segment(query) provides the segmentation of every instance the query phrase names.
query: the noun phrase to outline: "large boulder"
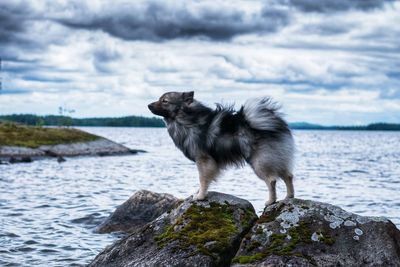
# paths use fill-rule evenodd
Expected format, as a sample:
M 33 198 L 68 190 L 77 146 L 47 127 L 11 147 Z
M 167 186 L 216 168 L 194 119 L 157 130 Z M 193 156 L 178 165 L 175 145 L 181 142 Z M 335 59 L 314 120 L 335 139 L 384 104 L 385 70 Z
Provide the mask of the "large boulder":
M 210 192 L 206 201 L 193 201 L 191 196 L 176 208 L 158 218 L 140 229 L 109 246 L 98 255 L 89 266 L 187 266 L 193 267 L 198 266 L 229 266 L 240 244 L 241 240 L 257 219 L 253 206 L 247 201 L 233 196 L 215 192 Z
M 115 210 L 96 230 L 99 233 L 107 233 L 119 231 L 126 232 L 132 232 L 155 219 L 164 213 L 171 210 L 180 203 L 179 199 L 169 194 L 157 193 L 145 190 L 141 190 L 137 192 Z
M 400 232 L 393 223 L 384 218 L 376 217 L 365 217 L 347 212 L 340 208 L 329 204 L 299 199 L 290 199 L 268 206 L 251 230 L 244 238 L 233 262 L 233 266 L 400 266 Z

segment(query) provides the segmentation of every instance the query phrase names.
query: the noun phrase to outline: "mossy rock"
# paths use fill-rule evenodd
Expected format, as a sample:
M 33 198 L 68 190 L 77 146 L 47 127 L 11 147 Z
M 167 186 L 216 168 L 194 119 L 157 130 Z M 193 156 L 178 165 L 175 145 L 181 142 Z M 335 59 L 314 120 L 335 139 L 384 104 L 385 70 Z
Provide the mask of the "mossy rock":
M 30 162 L 37 159 L 50 158 L 58 158 L 59 163 L 63 161 L 61 157 L 88 156 L 128 155 L 136 153 L 140 151 L 133 150 L 107 139 L 73 128 L 55 128 L 27 126 L 11 123 L 0 123 L 0 160 L 8 161 L 11 163 Z
M 144 227 L 107 248 L 94 259 L 90 266 L 141 266 L 144 262 L 149 266 L 229 266 L 240 244 L 241 240 L 257 219 L 253 206 L 248 201 L 229 195 L 214 192 L 210 192 L 206 201 L 193 201 L 191 196 L 176 208 L 158 218 Z
M 400 266 L 400 232 L 388 219 L 372 217 L 365 217 L 347 212 L 338 207 L 325 203 L 296 199 L 290 199 L 268 206 L 250 231 L 242 241 L 240 248 L 233 260 L 233 266 L 349 266 Z
M 116 208 L 117 209 L 96 228 L 96 233 L 103 233 L 120 232 L 131 233 L 157 218 L 164 213 L 169 211 L 183 202 L 179 199 L 169 194 L 152 192 L 147 190 L 139 190 L 126 201 Z
M 56 128 L 28 126 L 12 123 L 0 123 L 0 146 L 18 146 L 32 148 L 37 148 L 43 145 L 53 145 L 74 143 L 94 141 L 101 137 L 73 128 Z
M 384 218 L 359 216 L 345 211 L 338 207 L 325 203 L 296 199 L 285 200 L 268 206 L 258 220 L 251 205 L 248 201 L 225 194 L 210 192 L 207 201 L 193 201 L 191 197 L 182 202 L 175 208 L 110 246 L 98 255 L 89 266 L 236 266 L 400 266 L 400 232 L 393 223 Z

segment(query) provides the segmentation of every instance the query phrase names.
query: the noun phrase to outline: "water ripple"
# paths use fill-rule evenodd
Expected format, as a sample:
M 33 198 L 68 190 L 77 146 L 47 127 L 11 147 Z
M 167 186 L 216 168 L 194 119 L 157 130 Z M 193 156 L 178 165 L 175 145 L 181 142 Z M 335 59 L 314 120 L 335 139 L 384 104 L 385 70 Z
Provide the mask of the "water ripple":
M 37 161 L 29 164 L 13 165 L 0 165 L 0 266 L 84 266 L 107 245 L 111 244 L 119 236 L 94 234 L 93 229 L 118 206 L 137 190 L 142 189 L 171 193 L 179 197 L 186 197 L 197 190 L 197 172 L 194 164 L 185 158 L 174 146 L 164 129 L 128 128 L 85 128 L 85 130 L 125 144 L 129 147 L 143 149 L 149 153 L 120 157 L 72 158 L 61 164 L 53 160 Z M 295 176 L 296 197 L 323 201 L 338 205 L 350 211 L 366 215 L 387 216 L 400 227 L 400 152 L 400 133 L 383 132 L 296 131 L 297 155 Z M 267 194 L 266 185 L 255 176 L 250 168 L 247 166 L 241 169 L 229 169 L 211 189 L 251 200 L 257 212 L 261 213 Z M 278 197 L 283 198 L 285 193 L 283 183 L 278 183 Z

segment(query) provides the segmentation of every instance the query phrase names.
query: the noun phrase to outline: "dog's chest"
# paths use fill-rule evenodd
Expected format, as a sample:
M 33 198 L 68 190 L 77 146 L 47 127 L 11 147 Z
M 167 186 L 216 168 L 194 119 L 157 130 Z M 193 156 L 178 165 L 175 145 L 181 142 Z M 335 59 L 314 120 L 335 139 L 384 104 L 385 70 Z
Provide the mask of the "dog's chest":
M 175 123 L 171 123 L 173 124 L 168 125 L 168 131 L 174 143 L 184 154 L 188 158 L 194 162 L 199 152 L 199 145 L 201 141 L 199 135 L 199 131 L 194 128 L 189 128 L 181 126 Z

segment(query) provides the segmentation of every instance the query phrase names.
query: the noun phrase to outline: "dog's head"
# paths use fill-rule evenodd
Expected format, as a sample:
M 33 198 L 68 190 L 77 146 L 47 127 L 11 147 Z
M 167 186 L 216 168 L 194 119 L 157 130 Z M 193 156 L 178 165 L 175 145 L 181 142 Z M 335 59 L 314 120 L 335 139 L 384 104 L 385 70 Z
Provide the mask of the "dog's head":
M 159 100 L 148 105 L 148 107 L 153 114 L 161 116 L 165 118 L 170 118 L 172 119 L 176 117 L 179 111 L 189 106 L 193 102 L 194 92 L 190 91 L 191 92 L 169 92 L 162 95 Z

